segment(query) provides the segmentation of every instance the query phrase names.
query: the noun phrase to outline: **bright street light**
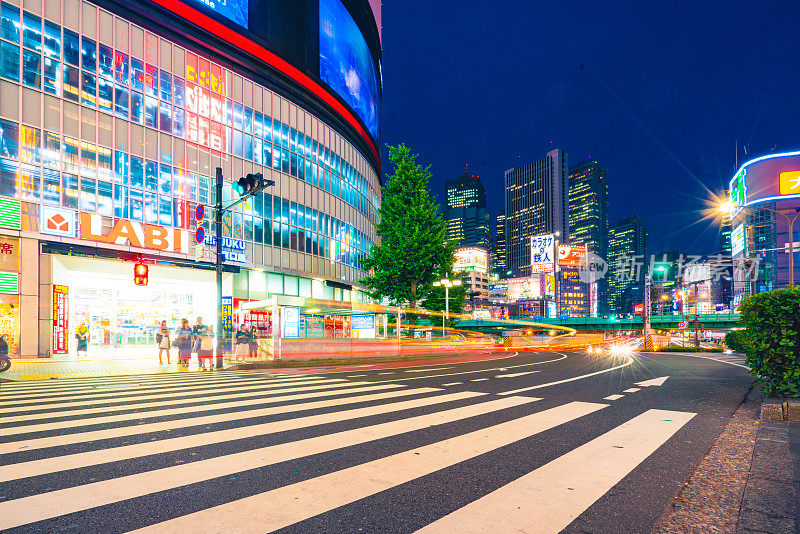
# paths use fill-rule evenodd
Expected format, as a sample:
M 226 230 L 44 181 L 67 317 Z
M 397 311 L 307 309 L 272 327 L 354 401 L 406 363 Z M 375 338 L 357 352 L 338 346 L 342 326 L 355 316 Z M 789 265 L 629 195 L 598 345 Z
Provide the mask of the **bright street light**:
M 443 318 L 443 336 L 444 338 L 445 326 L 445 321 L 449 324 L 449 288 L 462 285 L 462 280 L 460 279 L 451 280 L 444 278 L 439 281 L 434 282 L 432 286 L 439 287 L 444 287 L 446 295 L 446 308 L 445 315 Z

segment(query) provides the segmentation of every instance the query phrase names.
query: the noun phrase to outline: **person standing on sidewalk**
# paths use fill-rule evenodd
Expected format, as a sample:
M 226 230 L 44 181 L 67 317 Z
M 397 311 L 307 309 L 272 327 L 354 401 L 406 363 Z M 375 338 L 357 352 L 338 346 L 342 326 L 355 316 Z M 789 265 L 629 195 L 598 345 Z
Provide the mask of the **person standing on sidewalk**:
M 192 344 L 192 330 L 187 319 L 182 319 L 180 327 L 176 329 L 175 334 L 176 337 L 175 342 L 178 348 L 178 352 L 179 366 L 188 367 L 189 361 L 191 356 Z
M 211 359 L 213 355 L 213 345 L 211 337 L 211 331 L 209 326 L 203 323 L 202 317 L 197 317 L 196 323 L 192 329 L 194 344 L 194 350 L 197 354 L 200 367 L 201 370 L 205 370 L 208 365 L 208 371 L 213 370 L 213 365 Z
M 82 322 L 76 330 L 75 336 L 77 340 L 77 347 L 76 351 L 79 358 L 80 352 L 83 351 L 85 356 L 87 355 L 89 332 L 85 322 Z
M 247 358 L 250 354 L 250 350 L 251 334 L 246 323 L 242 323 L 235 334 L 236 344 L 235 354 L 237 360 Z
M 166 320 L 162 320 L 156 334 L 156 342 L 159 350 L 158 355 L 160 365 L 163 364 L 162 357 L 162 352 L 166 352 L 167 364 L 170 364 L 170 335 Z

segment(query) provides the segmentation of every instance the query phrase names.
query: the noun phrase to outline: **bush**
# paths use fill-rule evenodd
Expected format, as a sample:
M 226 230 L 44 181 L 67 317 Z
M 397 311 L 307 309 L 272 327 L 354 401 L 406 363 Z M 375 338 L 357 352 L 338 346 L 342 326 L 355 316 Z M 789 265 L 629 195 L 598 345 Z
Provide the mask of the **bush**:
M 725 336 L 725 345 L 731 350 L 736 352 L 747 353 L 747 345 L 748 341 L 746 335 L 746 330 L 742 329 L 729 331 Z
M 756 294 L 745 298 L 739 308 L 742 323 L 746 328 L 746 359 L 751 371 L 758 379 L 766 395 L 796 397 L 800 396 L 800 286 Z

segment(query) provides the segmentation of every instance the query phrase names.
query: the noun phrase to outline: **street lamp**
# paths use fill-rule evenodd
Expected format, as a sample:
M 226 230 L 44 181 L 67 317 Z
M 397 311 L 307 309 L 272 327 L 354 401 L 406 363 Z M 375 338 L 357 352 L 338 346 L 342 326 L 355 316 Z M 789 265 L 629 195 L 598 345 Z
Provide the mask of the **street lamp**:
M 789 255 L 789 285 L 794 287 L 794 238 L 793 227 L 794 223 L 800 216 L 800 211 L 798 211 L 793 218 L 778 210 L 761 206 L 743 206 L 738 206 L 731 201 L 725 201 L 718 205 L 718 211 L 724 215 L 730 217 L 734 210 L 739 207 L 743 210 L 750 209 L 756 209 L 773 213 L 779 215 L 784 218 L 788 225 L 788 231 L 789 241 L 787 251 Z
M 445 321 L 449 324 L 449 289 L 455 286 L 459 286 L 462 284 L 462 280 L 460 279 L 451 280 L 446 278 L 440 280 L 433 283 L 433 286 L 438 287 L 444 286 L 445 290 L 445 294 L 446 306 L 445 315 L 443 318 L 443 336 L 444 338 L 445 326 Z

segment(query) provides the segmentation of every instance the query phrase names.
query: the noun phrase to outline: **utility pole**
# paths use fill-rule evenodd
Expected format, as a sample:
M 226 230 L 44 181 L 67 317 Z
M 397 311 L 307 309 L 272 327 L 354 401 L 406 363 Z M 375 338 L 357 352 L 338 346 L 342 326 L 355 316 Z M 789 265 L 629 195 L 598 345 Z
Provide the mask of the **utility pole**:
M 645 274 L 644 281 L 644 294 L 643 311 L 644 315 L 643 319 L 644 341 L 646 350 L 650 348 L 652 344 L 652 339 L 650 334 L 651 330 L 651 297 L 650 293 L 651 287 L 651 274 Z
M 275 180 L 265 179 L 260 173 L 250 174 L 239 179 L 235 186 L 241 197 L 224 207 L 222 195 L 224 178 L 222 168 L 216 167 L 216 197 L 215 212 L 214 216 L 215 222 L 216 255 L 215 264 L 218 314 L 217 321 L 217 346 L 216 365 L 217 369 L 222 369 L 225 346 L 225 339 L 223 327 L 224 321 L 222 303 L 222 276 L 224 259 L 223 248 L 223 221 L 224 213 L 264 189 L 275 185 Z
M 698 348 L 699 346 L 698 321 L 699 323 L 699 305 L 697 283 L 695 283 L 694 286 L 695 315 L 694 325 L 695 333 L 695 347 Z

